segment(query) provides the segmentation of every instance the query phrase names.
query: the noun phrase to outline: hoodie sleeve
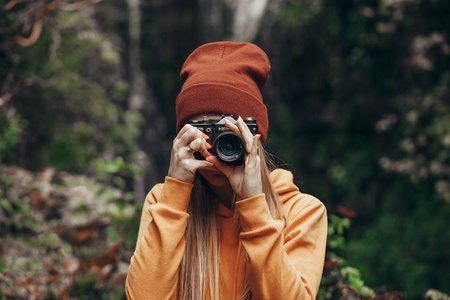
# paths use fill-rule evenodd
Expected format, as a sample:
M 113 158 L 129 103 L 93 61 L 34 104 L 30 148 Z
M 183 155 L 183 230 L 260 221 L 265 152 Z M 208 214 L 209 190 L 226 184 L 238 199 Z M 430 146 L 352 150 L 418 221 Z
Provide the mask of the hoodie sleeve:
M 314 197 L 300 193 L 292 182 L 292 174 L 286 171 L 276 171 L 275 175 L 271 176 L 284 208 L 288 221 L 286 229 L 283 221 L 273 219 L 270 214 L 264 193 L 238 202 L 236 206 L 240 219 L 242 230 L 240 237 L 243 246 L 248 255 L 247 270 L 248 283 L 254 299 L 315 299 L 320 285 L 325 256 L 327 229 L 327 218 L 325 206 Z
M 166 177 L 164 185 L 158 184 L 149 192 L 144 203 L 135 251 L 131 259 L 125 286 L 126 298 L 135 300 L 144 299 L 171 299 L 176 296 L 179 266 L 184 253 L 185 245 L 184 235 L 189 217 L 187 209 L 191 192 L 193 185 L 179 181 L 170 177 Z

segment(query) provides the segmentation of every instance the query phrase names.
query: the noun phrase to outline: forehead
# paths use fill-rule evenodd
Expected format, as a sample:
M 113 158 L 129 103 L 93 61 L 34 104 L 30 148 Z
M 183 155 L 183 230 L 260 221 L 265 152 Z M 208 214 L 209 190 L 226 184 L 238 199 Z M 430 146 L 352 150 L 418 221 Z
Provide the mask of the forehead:
M 220 119 L 222 118 L 222 114 L 216 113 L 201 113 L 203 114 L 199 114 L 190 118 L 190 121 L 199 121 L 203 119 L 203 116 L 205 116 L 209 119 Z

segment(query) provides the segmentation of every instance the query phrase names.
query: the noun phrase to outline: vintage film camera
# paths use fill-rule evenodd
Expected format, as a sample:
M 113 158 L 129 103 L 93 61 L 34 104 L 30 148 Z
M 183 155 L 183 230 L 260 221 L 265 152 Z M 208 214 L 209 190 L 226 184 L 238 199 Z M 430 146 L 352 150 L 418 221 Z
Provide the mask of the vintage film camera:
M 237 134 L 228 129 L 225 125 L 225 119 L 234 124 L 237 122 L 233 117 L 233 115 L 229 116 L 222 115 L 222 119 L 208 119 L 205 115 L 201 121 L 189 121 L 188 123 L 195 127 L 203 133 L 209 136 L 208 142 L 212 145 L 211 151 L 213 155 L 217 156 L 222 161 L 230 165 L 242 165 L 246 151 L 243 139 Z M 244 120 L 253 135 L 258 134 L 258 125 L 256 120 L 250 117 Z M 194 156 L 197 159 L 202 160 L 206 159 L 199 153 L 195 151 Z

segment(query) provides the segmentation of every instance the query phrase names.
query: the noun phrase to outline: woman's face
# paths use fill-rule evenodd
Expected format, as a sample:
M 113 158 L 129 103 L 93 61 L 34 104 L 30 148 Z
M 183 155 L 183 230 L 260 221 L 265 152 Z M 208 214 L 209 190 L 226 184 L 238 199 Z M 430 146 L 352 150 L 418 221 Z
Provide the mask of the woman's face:
M 199 169 L 198 171 L 208 182 L 211 186 L 220 187 L 222 187 L 230 184 L 227 178 L 222 172 L 217 169 L 216 170 L 204 169 Z M 191 121 L 198 121 L 203 119 L 203 116 L 205 116 L 209 119 L 220 119 L 222 118 L 222 114 L 204 113 L 191 118 Z M 209 142 L 211 141 L 206 141 Z

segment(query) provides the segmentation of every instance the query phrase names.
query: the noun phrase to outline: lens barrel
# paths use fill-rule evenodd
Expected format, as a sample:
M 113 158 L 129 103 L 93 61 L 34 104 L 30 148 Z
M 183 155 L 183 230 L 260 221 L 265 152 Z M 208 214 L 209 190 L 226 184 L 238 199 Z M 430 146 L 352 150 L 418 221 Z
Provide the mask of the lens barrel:
M 226 131 L 217 136 L 215 139 L 213 147 L 214 152 L 219 159 L 226 163 L 230 165 L 239 165 L 243 163 L 243 159 L 245 154 L 245 147 L 244 142 L 240 136 L 235 133 L 230 131 Z

